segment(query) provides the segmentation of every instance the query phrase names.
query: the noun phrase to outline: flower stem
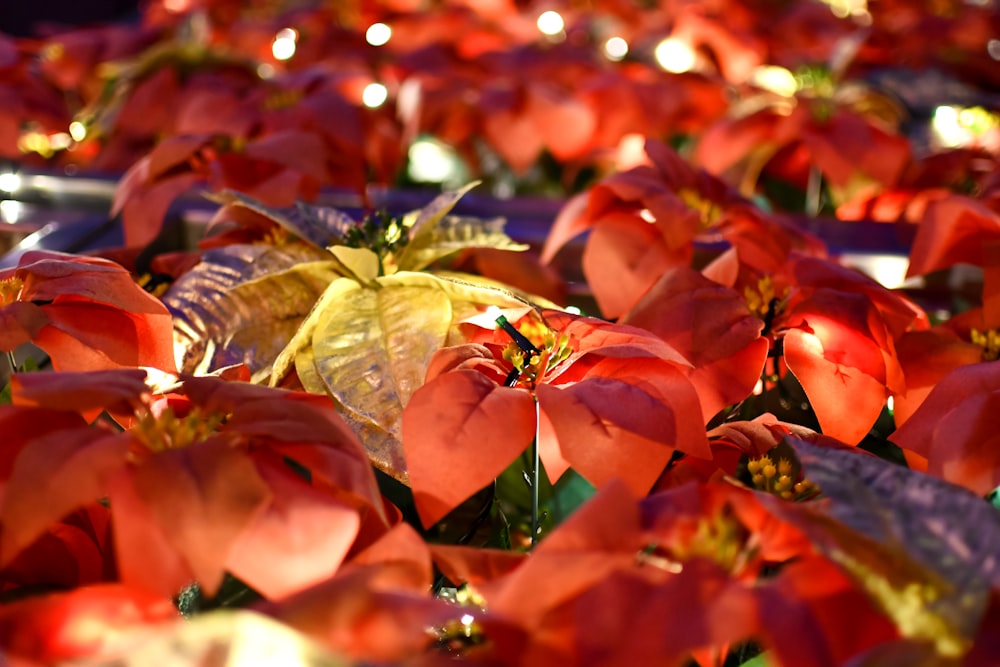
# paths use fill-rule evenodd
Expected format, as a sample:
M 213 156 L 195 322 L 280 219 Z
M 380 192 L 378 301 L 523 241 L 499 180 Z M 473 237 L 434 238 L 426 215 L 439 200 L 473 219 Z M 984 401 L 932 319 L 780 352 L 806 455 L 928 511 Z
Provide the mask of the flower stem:
M 17 365 L 15 357 L 13 351 L 8 351 L 6 354 L 9 367 L 10 367 L 10 372 L 12 375 L 17 373 Z
M 539 431 L 540 409 L 537 397 L 534 397 L 535 409 L 535 432 L 531 447 L 531 493 L 532 497 L 531 512 L 531 546 L 534 547 L 539 534 L 539 471 L 540 467 L 539 444 Z

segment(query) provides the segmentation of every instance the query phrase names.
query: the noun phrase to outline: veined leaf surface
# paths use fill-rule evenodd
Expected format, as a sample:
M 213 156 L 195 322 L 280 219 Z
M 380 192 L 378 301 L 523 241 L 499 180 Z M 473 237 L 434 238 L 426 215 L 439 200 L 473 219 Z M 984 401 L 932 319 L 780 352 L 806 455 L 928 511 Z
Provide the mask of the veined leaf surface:
M 228 190 L 213 197 L 215 201 L 230 206 L 242 206 L 268 218 L 299 237 L 319 248 L 323 248 L 341 242 L 346 232 L 357 223 L 347 214 L 333 207 L 312 205 L 298 200 L 294 205 L 286 207 L 274 207 L 268 206 L 254 198 L 239 192 Z
M 275 363 L 271 382 L 276 384 L 294 363 L 300 381 L 309 392 L 329 394 L 365 445 L 375 466 L 405 483 L 407 476 L 400 438 L 402 410 L 412 395 L 423 383 L 430 358 L 439 348 L 462 341 L 457 324 L 488 306 L 517 307 L 526 304 L 507 292 L 423 273 L 403 272 L 378 278 L 367 286 L 345 277 L 331 283 L 306 321 Z
M 975 635 L 991 589 L 1000 584 L 1000 563 L 995 556 L 1000 548 L 1000 515 L 989 503 L 961 487 L 860 452 L 824 448 L 794 439 L 789 439 L 809 479 L 816 483 L 830 500 L 827 515 L 848 529 L 835 529 L 832 524 L 818 531 L 825 536 L 818 545 L 863 585 L 887 610 L 907 636 L 933 640 L 941 654 L 955 656 Z
M 341 274 L 328 252 L 296 242 L 278 247 L 266 245 L 234 245 L 207 252 L 200 264 L 179 279 L 162 298 L 174 316 L 174 338 L 178 367 L 184 373 L 203 373 L 236 363 L 246 363 L 257 381 L 267 377 L 274 360 L 296 331 L 327 285 Z

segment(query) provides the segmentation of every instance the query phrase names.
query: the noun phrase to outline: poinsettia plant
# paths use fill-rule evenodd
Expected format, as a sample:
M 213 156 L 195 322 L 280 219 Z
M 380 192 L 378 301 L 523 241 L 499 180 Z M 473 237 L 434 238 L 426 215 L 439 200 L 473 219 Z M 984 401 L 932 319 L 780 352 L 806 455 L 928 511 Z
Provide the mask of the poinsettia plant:
M 998 352 L 996 128 L 986 127 L 974 146 L 942 152 L 907 133 L 926 110 L 915 86 L 896 97 L 879 86 L 898 44 L 910 66 L 929 64 L 972 86 L 996 82 L 995 22 L 987 7 L 912 3 L 766 3 L 546 5 L 470 2 L 432 8 L 401 1 L 310 7 L 214 0 L 145 2 L 136 25 L 54 30 L 31 40 L 0 38 L 0 157 L 34 165 L 123 171 L 112 210 L 122 214 L 126 247 L 89 255 L 24 251 L 0 273 L 0 347 L 7 357 L 0 402 L 0 659 L 18 664 L 249 661 L 252 657 L 303 664 L 675 665 L 709 667 L 915 665 L 995 665 L 1000 655 L 1000 577 L 997 572 L 999 458 L 993 454 Z M 403 166 L 427 161 L 426 136 L 497 193 L 534 189 L 568 196 L 548 234 L 523 239 L 500 218 L 460 214 L 468 187 L 445 191 L 417 210 L 370 210 L 372 202 L 393 200 L 371 184 L 416 180 Z M 942 302 L 924 289 L 890 289 L 847 265 L 843 240 L 817 213 L 835 211 L 843 220 L 888 221 L 910 246 L 909 275 L 933 287 L 955 265 L 973 266 L 976 288 Z M 198 243 L 157 255 L 161 222 L 194 186 L 209 190 L 217 209 Z M 315 203 L 326 185 L 357 190 L 356 210 Z M 0 216 L 20 186 L 4 172 Z M 521 201 L 535 219 L 552 208 Z

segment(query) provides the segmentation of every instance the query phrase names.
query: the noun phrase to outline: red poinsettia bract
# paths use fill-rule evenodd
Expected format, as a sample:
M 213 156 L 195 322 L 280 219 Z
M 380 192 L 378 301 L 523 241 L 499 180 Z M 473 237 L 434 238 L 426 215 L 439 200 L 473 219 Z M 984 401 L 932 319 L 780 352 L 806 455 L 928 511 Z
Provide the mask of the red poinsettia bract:
M 620 476 L 637 494 L 648 491 L 676 449 L 697 456 L 709 456 L 698 396 L 687 377 L 688 363 L 668 344 L 645 330 L 555 311 L 544 311 L 543 316 L 531 313 L 518 324 L 537 349 L 526 351 L 497 330 L 486 344 L 470 343 L 440 350 L 430 364 L 425 384 L 413 395 L 403 414 L 403 444 L 418 512 L 425 525 L 431 525 L 496 477 L 528 447 L 537 432 L 540 458 L 550 479 L 555 482 L 570 466 L 598 487 Z
M 172 320 L 169 312 L 156 298 L 142 290 L 122 267 L 108 260 L 44 251 L 33 251 L 24 254 L 17 267 L 0 272 L 0 350 L 12 351 L 24 343 L 31 342 L 49 354 L 53 367 L 60 370 L 76 371 L 145 366 L 174 371 Z
M 1000 484 L 1000 437 L 996 432 L 996 416 L 1000 403 L 1000 367 L 994 361 L 961 366 L 946 374 L 935 386 L 912 415 L 890 437 L 892 442 L 926 460 L 926 472 L 970 489 L 980 495 L 986 495 Z
M 431 546 L 437 565 L 456 583 L 470 583 L 479 609 L 469 608 L 469 616 L 520 629 L 527 642 L 516 663 L 488 653 L 491 635 L 485 630 L 486 664 L 490 656 L 501 664 L 682 665 L 693 655 L 704 664 L 721 664 L 729 648 L 751 638 L 772 650 L 779 663 L 805 666 L 840 664 L 864 649 L 897 636 L 892 626 L 837 567 L 815 553 L 802 532 L 769 512 L 753 493 L 727 483 L 687 485 L 638 500 L 620 483 L 609 484 L 520 561 L 500 562 L 501 553 L 456 546 Z M 768 578 L 759 577 L 765 565 L 773 570 Z
M 543 250 L 542 261 L 550 261 L 562 246 L 583 232 L 589 231 L 582 259 L 584 274 L 604 317 L 615 318 L 627 312 L 664 272 L 674 267 L 691 264 L 695 240 L 726 241 L 739 249 L 745 261 L 768 266 L 781 260 L 794 246 L 822 255 L 822 243 L 778 219 L 771 219 L 722 181 L 704 171 L 693 168 L 668 146 L 648 139 L 644 148 L 650 162 L 608 177 L 586 193 L 571 199 L 556 219 Z
M 211 595 L 227 570 L 268 597 L 288 594 L 331 575 L 355 542 L 371 540 L 386 529 L 382 501 L 364 449 L 324 398 L 214 378 L 185 378 L 170 396 L 154 397 L 140 370 L 81 373 L 19 373 L 12 382 L 14 406 L 0 406 L 0 428 L 4 433 L 0 471 L 4 485 L 0 505 L 0 565 L 6 564 L 65 514 L 98 498 L 109 498 L 113 519 L 115 551 L 121 580 L 169 596 L 195 580 Z M 78 413 L 97 409 L 105 409 L 130 428 L 121 432 L 100 421 L 89 426 Z

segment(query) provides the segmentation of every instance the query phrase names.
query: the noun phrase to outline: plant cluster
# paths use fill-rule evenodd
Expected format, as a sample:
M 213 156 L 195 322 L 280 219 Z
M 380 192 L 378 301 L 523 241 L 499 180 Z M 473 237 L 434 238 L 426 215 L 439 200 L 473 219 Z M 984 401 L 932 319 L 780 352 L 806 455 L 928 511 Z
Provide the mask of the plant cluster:
M 1000 471 L 994 411 L 1000 395 L 1000 196 L 995 117 L 983 108 L 967 118 L 974 145 L 934 151 L 902 133 L 899 103 L 851 84 L 900 58 L 909 69 L 937 68 L 984 89 L 997 82 L 996 11 L 984 4 L 747 3 L 566 4 L 553 25 L 517 3 L 447 3 L 426 14 L 416 2 L 352 3 L 283 11 L 265 2 L 165 0 L 146 4 L 140 27 L 108 26 L 29 40 L 0 39 L 1 88 L 17 101 L 0 116 L 0 155 L 28 163 L 124 171 L 114 208 L 122 213 L 127 247 L 87 256 L 32 250 L 0 275 L 0 344 L 12 371 L 0 399 L 0 649 L 15 664 L 233 661 L 313 665 L 676 665 L 680 666 L 993 665 L 1000 659 L 1000 516 L 994 502 Z M 417 210 L 353 216 L 309 201 L 320 188 L 392 180 L 425 132 L 450 145 L 471 173 L 499 185 L 528 186 L 548 164 L 569 197 L 540 249 L 510 239 L 501 220 L 457 215 L 454 207 L 473 185 L 448 190 Z M 930 305 L 922 292 L 893 289 L 846 265 L 807 225 L 819 212 L 894 223 L 913 235 L 907 275 L 931 281 L 960 263 L 982 275 L 969 301 Z M 156 237 L 169 202 L 200 183 L 220 206 L 199 245 L 151 258 L 157 293 L 129 259 Z M 566 284 L 550 265 L 577 250 L 590 315 L 566 306 Z M 691 56 L 686 69 L 667 74 L 642 57 L 644 47 L 665 59 Z M 390 89 L 390 107 L 370 104 L 363 92 L 375 80 Z M 392 38 L 378 47 L 361 36 L 369 25 L 391 26 Z M 791 76 L 791 88 L 765 88 L 766 73 Z M 52 145 L 69 115 L 71 143 Z

